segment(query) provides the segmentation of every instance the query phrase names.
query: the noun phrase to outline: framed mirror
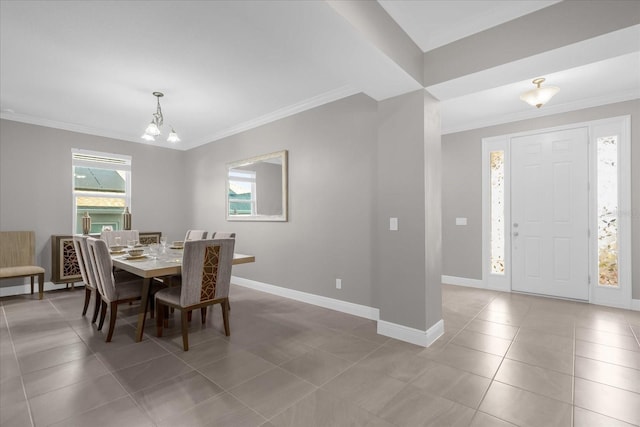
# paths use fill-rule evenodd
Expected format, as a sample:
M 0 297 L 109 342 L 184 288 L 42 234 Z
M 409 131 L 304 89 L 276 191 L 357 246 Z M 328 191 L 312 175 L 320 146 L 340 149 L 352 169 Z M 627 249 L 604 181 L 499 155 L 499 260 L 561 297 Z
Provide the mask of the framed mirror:
M 280 151 L 227 164 L 226 197 L 226 219 L 230 221 L 287 221 L 287 206 L 288 202 L 287 185 L 287 150 Z

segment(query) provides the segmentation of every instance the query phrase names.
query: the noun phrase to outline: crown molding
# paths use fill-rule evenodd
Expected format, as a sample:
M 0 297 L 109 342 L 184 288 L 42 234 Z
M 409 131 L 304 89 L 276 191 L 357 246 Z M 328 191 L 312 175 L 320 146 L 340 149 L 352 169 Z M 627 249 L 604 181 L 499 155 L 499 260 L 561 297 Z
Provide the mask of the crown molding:
M 184 151 L 240 133 L 257 127 L 310 109 L 354 95 L 361 92 L 349 84 L 280 109 L 273 112 L 228 128 L 211 135 L 197 139 L 190 143 L 182 143 L 174 145 L 168 145 L 160 141 L 147 141 L 126 135 L 81 125 L 4 111 L 0 112 L 0 118 L 2 119 L 41 126 L 85 134 L 132 142 L 147 145 Z
M 0 118 L 2 119 L 24 123 L 79 133 L 121 140 L 152 145 L 145 141 L 139 141 L 128 136 L 104 130 L 71 123 L 53 120 L 27 115 L 2 111 L 0 114 Z
M 246 121 L 226 129 L 196 140 L 183 146 L 182 149 L 187 150 L 237 134 L 287 117 L 320 106 L 354 95 L 361 92 L 350 85 L 346 85 L 336 89 L 288 106 L 251 120 Z

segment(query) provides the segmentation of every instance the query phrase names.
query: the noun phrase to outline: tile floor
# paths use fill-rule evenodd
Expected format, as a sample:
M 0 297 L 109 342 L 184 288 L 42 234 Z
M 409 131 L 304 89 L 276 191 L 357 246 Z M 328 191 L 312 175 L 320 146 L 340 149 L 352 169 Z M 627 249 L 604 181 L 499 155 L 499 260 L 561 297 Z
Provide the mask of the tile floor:
M 558 300 L 448 286 L 443 286 L 443 314 L 447 333 L 430 348 L 425 349 L 377 335 L 372 321 L 234 286 L 232 290 L 231 337 L 223 336 L 219 306 L 203 328 L 198 313 L 194 313 L 189 352 L 182 352 L 178 325 L 172 324 L 165 337 L 156 339 L 153 324 L 148 325 L 143 343 L 133 342 L 137 305 L 122 309 L 113 343 L 104 343 L 104 334 L 80 314 L 84 293 L 82 289 L 48 292 L 41 302 L 31 295 L 0 299 L 0 425 L 5 426 L 146 426 L 346 426 L 640 426 L 640 313 Z

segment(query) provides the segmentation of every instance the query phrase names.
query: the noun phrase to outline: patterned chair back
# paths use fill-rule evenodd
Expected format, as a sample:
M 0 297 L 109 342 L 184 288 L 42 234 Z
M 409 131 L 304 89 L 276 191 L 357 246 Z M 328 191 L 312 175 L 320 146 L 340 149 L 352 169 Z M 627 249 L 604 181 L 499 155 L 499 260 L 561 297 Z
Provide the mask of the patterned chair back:
M 180 300 L 180 305 L 184 307 L 215 299 L 228 298 L 235 241 L 234 239 L 214 239 L 209 240 L 185 241 L 182 268 L 182 284 Z

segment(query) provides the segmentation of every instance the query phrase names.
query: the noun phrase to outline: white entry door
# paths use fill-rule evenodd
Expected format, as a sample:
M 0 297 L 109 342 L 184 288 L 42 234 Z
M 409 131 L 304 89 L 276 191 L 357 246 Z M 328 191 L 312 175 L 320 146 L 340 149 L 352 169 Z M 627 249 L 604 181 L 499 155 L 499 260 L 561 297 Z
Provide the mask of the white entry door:
M 582 300 L 589 300 L 588 274 L 589 241 L 588 196 L 588 132 L 586 127 L 511 138 L 511 194 L 512 290 Z

